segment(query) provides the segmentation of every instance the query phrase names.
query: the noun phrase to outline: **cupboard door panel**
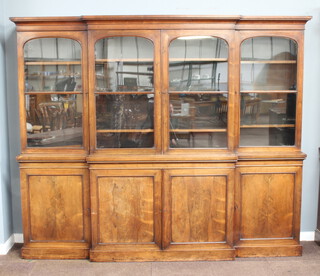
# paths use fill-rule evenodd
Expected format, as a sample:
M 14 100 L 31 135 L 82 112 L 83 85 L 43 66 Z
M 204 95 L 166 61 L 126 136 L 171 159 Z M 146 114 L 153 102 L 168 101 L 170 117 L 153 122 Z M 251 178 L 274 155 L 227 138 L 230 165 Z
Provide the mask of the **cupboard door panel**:
M 240 239 L 246 240 L 249 239 L 271 239 L 294 238 L 299 235 L 298 231 L 299 227 L 301 178 L 301 168 L 293 167 L 260 167 L 258 172 L 255 167 L 240 168 L 239 183 L 236 193 L 237 203 L 240 207 L 239 215 L 240 223 Z
M 28 177 L 29 188 L 30 210 L 30 229 L 31 239 L 35 241 L 44 241 L 48 240 L 55 241 L 59 241 L 84 240 L 83 210 L 83 203 L 82 199 L 83 195 L 82 191 L 83 185 L 82 176 L 58 175 L 34 175 Z
M 100 197 L 99 202 L 98 209 L 100 220 L 99 226 L 100 238 L 100 243 L 130 243 L 153 242 L 153 229 L 154 225 L 153 216 L 153 206 L 154 202 L 153 197 L 153 181 L 152 177 L 101 177 L 98 181 L 98 189 Z
M 226 190 L 227 182 L 225 176 L 196 176 L 192 177 L 172 177 L 172 242 L 213 242 L 225 240 L 226 216 Z
M 161 170 L 95 170 L 91 170 L 91 194 L 92 216 L 93 246 L 122 246 L 134 246 L 137 244 L 160 244 L 160 225 L 161 221 L 160 212 L 161 188 Z
M 219 243 L 231 243 L 232 237 L 232 207 L 233 201 L 232 197 L 233 191 L 233 173 L 232 169 L 200 169 L 182 170 L 169 170 L 165 171 L 164 186 L 164 191 L 163 242 L 163 248 L 178 246 L 178 244 L 194 244 L 198 243 L 201 246 L 209 247 Z
M 257 174 L 255 175 L 246 175 L 242 176 L 242 221 L 241 228 L 242 238 L 271 238 L 292 237 L 293 225 L 293 210 L 294 174 Z

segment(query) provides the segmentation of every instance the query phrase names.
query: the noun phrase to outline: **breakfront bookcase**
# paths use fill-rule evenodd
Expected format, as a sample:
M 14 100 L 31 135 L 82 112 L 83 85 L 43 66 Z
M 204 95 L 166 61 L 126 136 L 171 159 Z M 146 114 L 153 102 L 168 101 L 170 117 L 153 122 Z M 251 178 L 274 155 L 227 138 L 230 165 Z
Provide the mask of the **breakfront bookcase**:
M 301 151 L 301 122 L 303 77 L 304 27 L 310 17 L 187 16 L 82 16 L 78 17 L 57 17 L 11 18 L 17 27 L 18 77 L 21 131 L 21 153 L 17 158 L 20 165 L 24 242 L 22 258 L 47 259 L 89 258 L 93 261 L 159 261 L 233 259 L 237 257 L 274 256 L 297 256 L 303 253 L 299 243 L 302 166 L 305 155 Z

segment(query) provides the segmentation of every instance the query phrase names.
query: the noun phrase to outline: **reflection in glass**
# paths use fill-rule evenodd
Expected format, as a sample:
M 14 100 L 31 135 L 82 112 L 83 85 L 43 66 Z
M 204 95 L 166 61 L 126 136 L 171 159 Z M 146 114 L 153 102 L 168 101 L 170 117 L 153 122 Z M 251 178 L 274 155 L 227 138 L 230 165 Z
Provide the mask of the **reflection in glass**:
M 241 46 L 241 61 L 260 60 L 296 60 L 297 54 L 297 46 L 296 42 L 291 39 L 280 37 L 254 37 L 256 38 L 251 38 L 244 41 Z
M 115 132 L 110 132 L 106 133 L 97 133 L 97 148 L 152 148 L 154 145 L 154 133 L 152 132 L 123 132 L 119 133 Z
M 294 90 L 296 85 L 297 59 L 297 44 L 293 40 L 279 37 L 258 37 L 254 38 L 248 39 L 242 43 L 241 50 L 241 90 Z
M 96 64 L 95 62 L 96 90 L 98 92 L 127 91 L 153 91 L 153 43 L 148 39 L 137 37 L 109 37 L 98 41 L 95 46 Z
M 69 146 L 82 146 L 82 95 L 78 95 L 40 94 L 25 95 L 26 107 L 27 129 L 27 143 L 28 147 L 46 147 Z
M 25 75 L 25 92 L 36 91 L 81 91 L 82 87 L 81 72 L 81 48 L 79 43 L 75 40 L 62 38 L 43 38 L 32 40 L 26 43 L 24 47 Z
M 200 37 L 181 37 L 172 41 L 170 45 L 169 54 L 169 65 L 170 91 L 228 91 L 228 45 L 224 40 L 217 38 L 208 36 L 199 38 Z
M 295 117 L 296 93 L 265 93 L 261 94 L 255 93 L 241 93 L 241 103 L 240 105 L 241 109 L 240 113 L 241 119 L 241 125 L 245 125 L 252 124 L 250 125 L 271 124 L 277 124 L 281 125 L 286 124 L 291 124 L 293 127 L 295 123 Z
M 227 125 L 227 95 L 215 94 L 170 94 L 170 129 L 226 129 Z
M 247 63 L 241 65 L 241 91 L 256 90 L 294 90 L 296 82 L 296 71 L 297 69 L 296 64 L 263 64 Z
M 46 91 L 62 91 L 66 92 L 71 91 L 76 91 L 78 92 L 82 90 L 81 67 L 80 65 L 54 65 L 25 65 L 25 92 L 37 91 L 41 92 Z
M 227 148 L 227 136 L 226 132 L 196 132 L 186 131 L 182 132 L 172 131 L 170 133 L 170 148 Z
M 241 91 L 253 92 L 251 93 L 240 93 L 240 146 L 292 146 L 295 142 L 296 91 L 297 65 L 297 44 L 293 40 L 281 37 L 258 37 L 244 40 L 241 47 Z
M 145 94 L 124 94 L 112 95 L 96 95 L 96 119 L 97 129 L 153 129 L 154 113 L 154 104 L 153 95 Z
M 241 129 L 240 146 L 246 147 L 249 146 L 293 146 L 295 142 L 295 128 L 291 127 L 268 127 L 264 128 L 247 128 Z
M 227 141 L 226 131 L 227 125 L 227 94 L 224 95 L 220 94 L 170 94 L 170 147 L 175 148 L 213 148 L 226 147 Z

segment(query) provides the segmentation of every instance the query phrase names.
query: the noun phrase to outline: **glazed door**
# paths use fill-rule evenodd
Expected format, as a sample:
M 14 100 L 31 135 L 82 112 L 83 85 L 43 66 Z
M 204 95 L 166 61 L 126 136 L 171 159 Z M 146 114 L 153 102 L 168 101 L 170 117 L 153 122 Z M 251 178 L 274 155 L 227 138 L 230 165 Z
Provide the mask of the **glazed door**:
M 81 32 L 73 32 L 72 34 L 68 32 L 53 32 L 51 33 L 38 33 L 36 37 L 34 33 L 27 33 L 19 34 L 19 54 L 22 58 L 19 59 L 19 72 L 22 77 L 19 81 L 19 85 L 21 117 L 21 141 L 22 151 L 33 152 L 58 152 L 63 148 L 68 148 L 68 152 L 78 152 L 87 150 L 88 141 L 87 136 L 87 67 L 86 36 Z
M 163 98 L 163 110 L 164 133 L 163 137 L 164 151 L 179 152 L 190 152 L 195 153 L 202 149 L 208 151 L 233 149 L 233 116 L 229 116 L 230 108 L 232 113 L 233 94 L 232 71 L 233 52 L 231 51 L 233 34 L 226 31 L 220 32 L 216 30 L 198 31 L 167 31 L 162 33 L 162 41 L 163 65 L 162 72 L 163 80 L 162 84 Z
M 152 153 L 161 151 L 160 97 L 160 64 L 159 60 L 160 48 L 159 31 L 92 31 L 89 36 L 90 66 L 90 85 L 91 109 L 90 113 L 91 129 L 91 151 L 126 153 L 133 152 L 146 153 Z
M 259 147 L 260 149 L 271 150 L 275 147 L 282 148 L 296 147 L 300 148 L 301 142 L 301 117 L 302 85 L 301 64 L 303 51 L 301 37 L 298 33 L 289 33 L 284 35 L 280 32 L 271 32 L 259 33 L 256 37 L 254 32 L 244 32 L 240 34 L 240 60 L 239 115 L 239 146 L 241 151 L 246 151 L 250 147 Z

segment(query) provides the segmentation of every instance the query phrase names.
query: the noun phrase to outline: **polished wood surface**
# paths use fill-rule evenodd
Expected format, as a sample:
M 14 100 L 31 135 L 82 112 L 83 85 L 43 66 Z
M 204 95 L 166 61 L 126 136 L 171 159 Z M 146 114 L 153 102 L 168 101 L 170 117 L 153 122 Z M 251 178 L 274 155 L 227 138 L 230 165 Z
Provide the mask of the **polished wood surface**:
M 21 152 L 17 159 L 20 164 L 24 243 L 21 257 L 33 259 L 65 259 L 88 258 L 92 261 L 181 261 L 204 260 L 231 260 L 236 257 L 298 256 L 302 254 L 302 248 L 299 243 L 301 203 L 302 163 L 306 156 L 301 151 L 304 30 L 306 22 L 312 18 L 307 16 L 267 17 L 245 16 L 140 16 L 23 17 L 10 19 L 17 25 L 18 80 Z M 172 41 L 178 38 L 189 36 L 210 36 L 224 41 L 228 47 L 225 57 L 172 57 L 174 62 L 222 63 L 227 66 L 225 88 L 206 91 L 197 90 L 190 86 L 190 91 L 171 91 L 169 71 L 169 48 Z M 49 147 L 46 141 L 47 133 L 36 132 L 27 134 L 27 97 L 37 95 L 42 99 L 49 98 L 50 93 L 59 93 L 64 96 L 81 95 L 82 127 L 76 129 L 83 138 L 81 145 Z M 109 98 L 114 95 L 123 96 L 127 94 L 139 97 L 153 96 L 153 125 L 140 129 L 133 128 L 97 129 L 97 95 Z M 189 95 L 210 97 L 224 97 L 224 127 L 182 128 L 171 126 L 170 100 Z M 264 96 L 269 94 L 286 95 L 296 93 L 295 122 L 241 123 L 243 111 L 240 94 L 249 96 L 255 93 Z M 152 91 L 114 91 L 97 87 L 95 71 L 97 64 L 107 71 L 109 63 L 150 64 L 150 72 L 137 72 L 152 76 Z M 55 66 L 59 76 L 59 66 L 81 66 L 81 84 L 75 91 L 58 91 L 54 89 L 41 91 L 27 91 L 25 80 L 25 67 L 39 66 L 44 81 L 46 66 Z M 38 38 L 66 38 L 80 43 L 81 51 L 79 60 L 25 60 L 24 44 Z M 241 46 L 244 41 L 256 37 L 287 38 L 298 44 L 296 60 L 286 60 L 282 58 L 241 60 Z M 131 57 L 119 58 L 96 57 L 95 44 L 101 39 L 119 37 L 143 37 L 153 44 L 153 59 L 143 57 L 143 53 L 136 59 Z M 254 128 L 257 132 L 268 128 L 283 129 L 294 128 L 294 144 L 289 146 L 240 146 L 240 130 Z M 292 91 L 289 87 L 264 90 L 258 87 L 241 91 L 241 67 L 250 66 L 269 66 L 268 82 L 281 84 L 280 75 L 286 76 L 287 84 L 297 79 Z M 114 134 L 154 134 L 154 146 L 147 148 L 104 148 L 98 146 L 97 134 L 109 137 Z M 169 143 L 172 131 L 183 137 L 187 131 L 189 139 L 207 132 L 210 138 L 225 135 L 225 147 L 176 148 Z M 44 140 L 42 147 L 29 147 L 27 141 L 27 135 Z M 289 66 L 296 68 L 296 79 L 285 70 Z M 211 120 L 207 114 L 202 120 Z M 207 104 L 202 98 L 198 103 Z M 185 120 L 192 118 L 185 115 Z
M 135 243 L 152 242 L 154 237 L 153 230 L 154 226 L 153 215 L 153 181 L 152 177 L 131 177 L 129 178 L 121 176 L 122 177 L 100 177 L 98 181 L 98 188 L 99 204 L 98 209 L 100 221 L 99 222 L 100 243 Z
M 201 177 L 197 176 L 193 177 L 188 176 L 184 177 L 173 177 L 172 180 L 171 194 L 172 198 L 172 243 L 195 242 L 208 242 L 225 241 L 226 233 L 226 194 L 227 188 L 226 177 L 222 176 L 205 176 Z M 180 192 L 184 190 L 184 194 Z
M 68 258 L 72 259 L 83 258 L 87 258 L 89 253 L 90 237 L 90 230 L 89 226 L 90 222 L 89 201 L 88 195 L 89 191 L 88 173 L 85 165 L 69 163 L 64 165 L 60 164 L 58 169 L 47 163 L 37 164 L 37 169 L 32 162 L 21 167 L 21 184 L 22 208 L 25 213 L 23 218 L 24 234 L 24 246 L 22 250 L 22 258 L 49 258 L 61 259 Z M 72 168 L 74 166 L 79 168 Z

